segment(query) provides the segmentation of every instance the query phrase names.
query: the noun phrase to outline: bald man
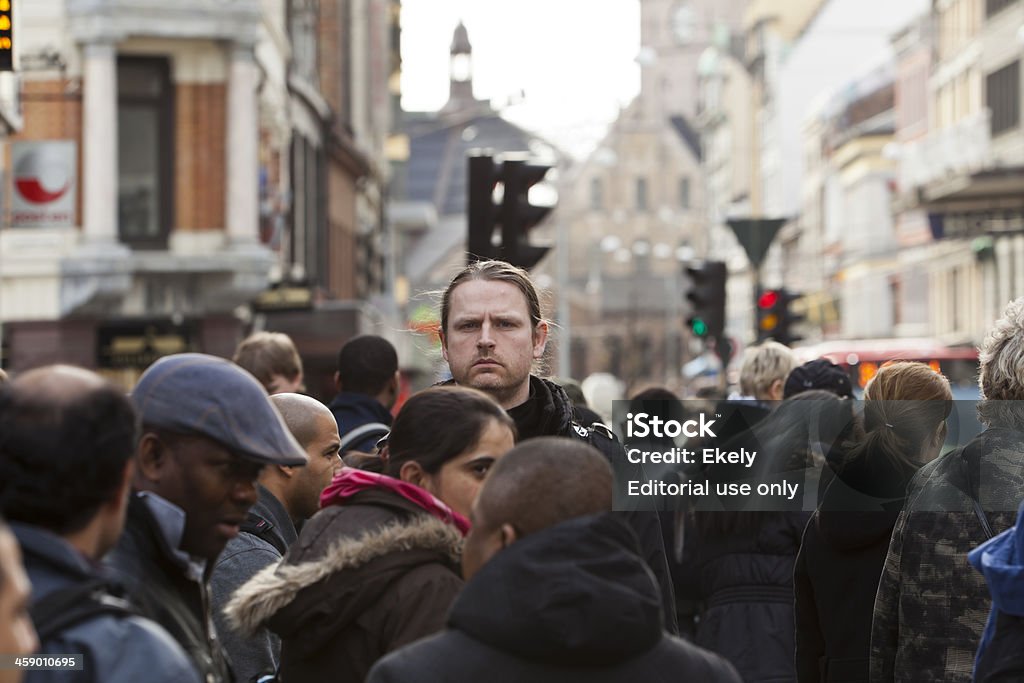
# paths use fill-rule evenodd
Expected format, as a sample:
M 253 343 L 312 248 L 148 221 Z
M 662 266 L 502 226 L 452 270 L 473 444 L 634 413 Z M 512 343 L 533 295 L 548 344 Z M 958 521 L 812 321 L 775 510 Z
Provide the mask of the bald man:
M 236 681 L 248 681 L 256 674 L 275 672 L 280 654 L 280 639 L 265 629 L 250 638 L 237 633 L 221 612 L 233 592 L 263 568 L 281 560 L 288 546 L 297 539 L 297 525 L 318 511 L 320 494 L 341 467 L 339 451 L 340 441 L 336 422 L 330 410 L 315 399 L 295 393 L 281 393 L 270 397 L 289 430 L 309 456 L 305 467 L 266 466 L 260 474 L 258 488 L 259 497 L 239 535 L 230 541 L 218 559 L 211 578 L 211 593 L 217 630 L 231 661 Z
M 200 683 L 201 678 L 190 657 L 164 628 L 140 616 L 124 598 L 123 590 L 98 563 L 116 544 L 124 529 L 137 435 L 135 410 L 124 393 L 87 369 L 58 365 L 29 370 L 0 388 L 0 515 L 6 517 L 18 542 L 31 585 L 31 613 L 39 633 L 39 655 L 81 654 L 85 659 L 82 671 L 29 671 L 25 678 L 30 683 L 73 680 L 85 683 L 126 683 L 139 681 Z M 11 558 L 6 541 L 0 543 L 0 558 Z M 0 622 L 10 620 L 10 612 L 0 604 Z M 12 653 L 4 647 L 0 636 L 0 653 Z
M 724 659 L 665 633 L 659 589 L 642 558 L 635 534 L 617 515 L 605 514 L 612 506 L 612 472 L 601 452 L 580 441 L 551 437 L 530 439 L 508 452 L 492 469 L 471 511 L 472 527 L 463 553 L 463 573 L 468 582 L 448 613 L 448 630 L 387 655 L 371 670 L 367 683 L 486 681 L 490 683 L 578 681 L 587 683 L 697 680 L 707 682 L 740 683 L 738 675 Z

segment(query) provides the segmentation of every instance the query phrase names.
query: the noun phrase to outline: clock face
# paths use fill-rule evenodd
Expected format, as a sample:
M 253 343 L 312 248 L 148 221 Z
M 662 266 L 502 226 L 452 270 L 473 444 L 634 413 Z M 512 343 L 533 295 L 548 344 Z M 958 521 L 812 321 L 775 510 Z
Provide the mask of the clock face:
M 673 35 L 677 43 L 681 45 L 685 45 L 691 43 L 694 39 L 696 31 L 696 16 L 692 9 L 686 4 L 678 4 L 673 12 L 672 19 L 672 25 Z

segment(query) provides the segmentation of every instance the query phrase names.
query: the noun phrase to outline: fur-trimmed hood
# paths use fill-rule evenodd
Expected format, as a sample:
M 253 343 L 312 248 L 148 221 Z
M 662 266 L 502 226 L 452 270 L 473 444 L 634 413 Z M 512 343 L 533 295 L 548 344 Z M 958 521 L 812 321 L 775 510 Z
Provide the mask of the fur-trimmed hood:
M 329 637 L 372 605 L 397 577 L 425 564 L 439 564 L 456 573 L 463 540 L 460 533 L 452 526 L 425 514 L 418 514 L 406 519 L 397 518 L 371 531 L 340 538 L 328 544 L 324 553 L 303 553 L 300 547 L 297 560 L 291 553 L 279 564 L 265 568 L 237 591 L 225 609 L 225 614 L 234 627 L 249 635 L 262 627 L 268 627 L 283 637 L 302 630 L 303 640 L 311 644 L 321 640 L 313 631 L 323 631 L 320 636 Z M 338 536 L 336 527 L 347 525 L 329 522 L 319 534 L 320 538 Z M 337 518 L 355 511 L 346 507 Z M 320 513 L 337 511 L 329 509 Z

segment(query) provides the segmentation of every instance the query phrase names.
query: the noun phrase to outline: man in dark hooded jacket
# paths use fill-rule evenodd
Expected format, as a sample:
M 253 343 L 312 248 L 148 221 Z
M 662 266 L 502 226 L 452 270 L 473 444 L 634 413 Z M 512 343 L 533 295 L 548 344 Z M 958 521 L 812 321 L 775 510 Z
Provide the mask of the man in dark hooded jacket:
M 389 431 L 392 421 L 391 409 L 397 399 L 399 387 L 399 372 L 397 352 L 392 344 L 381 336 L 363 335 L 351 339 L 342 346 L 338 358 L 338 368 L 334 376 L 335 384 L 339 392 L 328 405 L 337 422 L 339 434 L 342 438 L 341 453 L 353 450 L 368 453 L 374 452 L 377 441 Z
M 602 514 L 611 509 L 611 469 L 594 448 L 565 439 L 541 438 L 516 446 L 493 468 L 472 510 L 473 525 L 463 553 L 463 573 L 469 581 L 453 605 L 448 620 L 448 630 L 397 651 L 380 660 L 367 677 L 370 683 L 425 681 L 439 683 L 471 680 L 553 682 L 669 681 L 692 680 L 707 683 L 740 683 L 735 670 L 723 659 L 664 632 L 660 594 L 642 558 L 633 531 L 616 515 Z
M 526 271 L 501 261 L 481 261 L 469 265 L 453 278 L 442 296 L 440 336 L 443 356 L 448 363 L 454 383 L 479 389 L 491 395 L 514 420 L 520 441 L 541 436 L 559 436 L 583 441 L 595 447 L 612 463 L 624 462 L 626 453 L 609 429 L 597 423 L 586 428 L 575 421 L 572 403 L 562 388 L 553 382 L 531 374 L 533 363 L 543 357 L 549 325 L 542 317 L 538 294 Z M 671 633 L 678 633 L 674 592 L 657 512 L 635 511 L 622 514 L 638 536 L 644 559 L 655 576 L 662 594 L 666 626 Z

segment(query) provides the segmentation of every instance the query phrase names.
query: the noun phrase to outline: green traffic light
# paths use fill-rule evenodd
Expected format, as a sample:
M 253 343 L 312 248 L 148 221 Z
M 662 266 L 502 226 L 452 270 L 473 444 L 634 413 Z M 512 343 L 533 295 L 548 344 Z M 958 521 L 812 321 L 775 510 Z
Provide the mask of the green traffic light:
M 692 321 L 692 330 L 695 335 L 702 337 L 706 335 L 708 331 L 708 327 L 706 323 L 701 319 L 697 318 Z

